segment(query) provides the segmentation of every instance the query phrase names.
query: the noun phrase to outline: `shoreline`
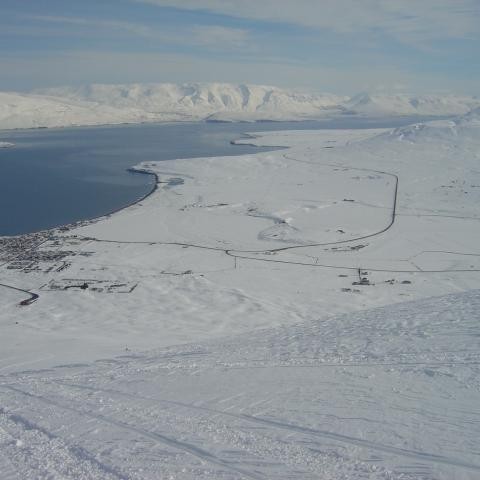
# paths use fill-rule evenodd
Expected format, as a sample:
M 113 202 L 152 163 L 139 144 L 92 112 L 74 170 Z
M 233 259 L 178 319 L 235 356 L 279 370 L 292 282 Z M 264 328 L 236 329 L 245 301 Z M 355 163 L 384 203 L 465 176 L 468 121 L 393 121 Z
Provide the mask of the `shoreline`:
M 56 233 L 61 233 L 97 222 L 105 218 L 105 219 L 142 201 L 149 197 L 157 190 L 159 181 L 158 175 L 154 172 L 133 166 L 126 169 L 128 172 L 150 175 L 154 176 L 154 184 L 150 190 L 139 198 L 105 213 L 92 217 L 56 226 L 24 233 L 9 235 L 0 235 L 0 239 L 7 239 L 27 237 L 30 235 L 42 235 L 51 236 Z M 140 127 L 146 125 L 156 125 L 195 123 L 213 123 L 206 120 L 190 121 L 158 122 L 127 123 L 115 124 L 81 125 L 75 125 L 55 127 L 42 127 L 22 128 L 6 130 L 0 130 L 0 132 L 16 132 L 36 130 L 47 130 L 80 129 L 93 129 L 109 127 Z M 240 136 L 228 142 L 233 146 L 243 146 L 258 147 L 256 143 L 243 142 L 241 141 L 250 139 L 254 140 L 261 137 L 260 132 L 251 133 L 243 132 Z M 314 120 L 305 119 L 299 120 L 262 121 L 246 122 L 227 122 L 230 123 L 237 123 L 252 126 L 266 122 L 272 122 L 280 125 L 283 123 L 300 123 L 313 121 L 320 123 L 338 119 L 339 118 L 326 118 Z M 288 150 L 290 147 L 283 145 L 268 145 L 268 151 L 283 150 Z M 355 117 L 359 120 L 376 122 L 380 118 L 370 117 Z M 389 120 L 397 121 L 402 118 L 412 120 L 412 116 L 397 116 L 389 118 Z M 0 149 L 2 144 L 7 144 L 7 148 L 16 146 L 9 142 L 0 142 Z M 419 121 L 423 120 L 428 122 L 428 118 L 418 117 Z M 364 128 L 373 128 L 369 124 Z
M 110 217 L 115 214 L 135 205 L 145 200 L 156 192 L 160 181 L 158 175 L 154 172 L 138 167 L 134 166 L 127 168 L 126 171 L 137 174 L 151 175 L 154 179 L 153 187 L 146 193 L 139 198 L 132 201 L 125 205 L 116 208 L 108 212 L 94 217 L 73 222 L 49 228 L 33 231 L 26 233 L 11 235 L 0 235 L 0 240 L 27 237 L 31 235 L 45 235 L 50 237 L 56 233 L 64 233 L 76 228 L 89 225 Z M 230 144 L 234 146 L 249 146 L 256 147 L 256 144 L 243 144 L 235 143 L 235 140 L 231 140 Z M 247 133 L 242 133 L 243 136 L 247 138 L 257 138 L 257 136 Z M 288 149 L 289 147 L 282 146 L 280 147 L 272 147 L 272 150 L 281 149 Z
M 129 172 L 139 174 L 151 175 L 154 179 L 154 183 L 151 189 L 139 198 L 132 201 L 125 205 L 116 208 L 100 215 L 48 228 L 18 234 L 8 235 L 0 235 L 0 240 L 4 239 L 25 238 L 31 235 L 45 235 L 49 237 L 56 233 L 63 233 L 70 230 L 95 223 L 105 218 L 105 219 L 143 201 L 152 195 L 158 188 L 159 179 L 156 173 L 142 168 L 138 168 L 134 165 L 125 170 Z M 160 125 L 194 123 L 208 123 L 204 120 L 198 121 L 154 122 L 131 123 L 92 125 L 77 125 L 57 127 L 45 127 L 19 128 L 7 130 L 0 129 L 0 133 L 5 132 L 16 132 L 38 130 L 61 130 L 70 128 L 73 129 L 112 127 L 131 127 L 156 124 Z M 0 148 L 10 148 L 15 146 L 15 143 L 5 142 L 0 142 Z M 242 144 L 236 144 L 234 139 L 229 142 L 232 146 L 246 146 Z M 248 138 L 250 134 L 246 133 L 242 133 L 241 135 Z M 254 147 L 257 145 L 251 144 L 245 145 Z M 277 149 L 272 146 L 272 150 Z M 281 149 L 287 147 L 277 147 Z M 241 124 L 246 122 L 237 122 Z
M 251 125 L 269 123 L 279 124 L 286 123 L 297 123 L 299 124 L 311 122 L 324 123 L 348 120 L 362 122 L 383 122 L 387 120 L 390 122 L 401 122 L 407 119 L 409 123 L 426 122 L 445 119 L 455 118 L 459 115 L 454 114 L 442 115 L 389 114 L 377 115 L 356 114 L 354 115 L 338 115 L 321 117 L 303 118 L 267 119 L 239 120 L 210 120 L 207 118 L 196 119 L 172 120 L 158 121 L 160 120 L 110 123 L 86 124 L 77 124 L 50 126 L 17 127 L 9 128 L 0 128 L 0 134 L 16 133 L 25 131 L 79 129 L 119 127 L 129 127 L 150 125 L 152 126 L 157 125 L 161 126 L 166 125 L 185 124 L 192 123 L 196 124 L 200 123 L 221 124 L 238 124 Z M 372 128 L 370 125 L 364 128 Z
M 42 234 L 50 236 L 56 233 L 63 233 L 79 227 L 89 225 L 108 218 L 114 214 L 126 209 L 137 204 L 151 196 L 158 188 L 159 179 L 157 174 L 144 169 L 137 169 L 133 166 L 126 169 L 128 172 L 147 175 L 151 175 L 154 179 L 154 184 L 150 190 L 139 198 L 132 201 L 126 205 L 116 208 L 106 213 L 90 218 L 45 229 L 38 230 L 26 233 L 13 235 L 0 235 L 0 240 L 5 239 L 9 239 L 27 237 L 31 235 L 42 235 Z
M 61 232 L 68 231 L 72 229 L 98 222 L 124 210 L 143 201 L 152 195 L 158 190 L 159 178 L 157 174 L 153 172 L 133 166 L 126 169 L 126 171 L 137 174 L 151 175 L 154 179 L 154 184 L 150 190 L 139 198 L 130 202 L 126 205 L 116 208 L 106 213 L 89 219 L 83 220 L 46 230 L 46 231 L 55 230 L 60 230 Z

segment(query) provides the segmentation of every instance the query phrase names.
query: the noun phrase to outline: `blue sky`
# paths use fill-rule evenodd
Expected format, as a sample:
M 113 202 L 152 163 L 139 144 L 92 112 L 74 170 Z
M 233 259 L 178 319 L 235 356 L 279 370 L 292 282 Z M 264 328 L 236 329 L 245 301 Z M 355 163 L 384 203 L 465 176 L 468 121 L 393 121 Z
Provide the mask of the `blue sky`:
M 0 90 L 25 90 L 43 87 L 93 83 L 167 82 L 238 82 L 267 84 L 310 90 L 349 94 L 365 91 L 428 93 L 451 92 L 480 95 L 480 0 L 81 0 L 0 0 Z

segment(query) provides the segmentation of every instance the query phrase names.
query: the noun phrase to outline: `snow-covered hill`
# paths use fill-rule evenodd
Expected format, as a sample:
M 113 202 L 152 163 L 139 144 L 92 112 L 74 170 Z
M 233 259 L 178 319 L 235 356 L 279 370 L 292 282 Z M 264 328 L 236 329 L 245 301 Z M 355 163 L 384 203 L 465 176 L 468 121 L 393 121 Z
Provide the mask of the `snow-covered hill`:
M 39 91 L 41 93 L 77 101 L 87 101 L 122 109 L 139 108 L 146 112 L 174 119 L 201 120 L 205 119 L 234 120 L 300 119 L 323 116 L 333 108 L 336 109 L 347 98 L 334 95 L 323 95 L 303 94 L 268 86 L 248 85 L 238 85 L 214 83 L 210 84 L 143 84 L 121 85 L 92 85 L 76 88 L 69 87 Z
M 101 480 L 174 478 L 180 480 L 288 479 L 373 480 L 478 480 L 480 472 L 479 435 L 479 326 L 480 291 L 472 291 L 293 325 L 220 340 L 180 346 L 83 365 L 64 365 L 59 368 L 0 377 L 0 468 L 4 479 L 34 480 L 39 478 Z
M 402 115 L 419 116 L 444 116 L 465 114 L 474 108 L 480 107 L 480 100 L 473 97 L 432 95 L 419 97 L 404 95 L 371 95 L 363 94 L 352 98 L 328 94 L 309 94 L 267 86 L 217 83 L 203 84 L 197 83 L 178 85 L 177 84 L 154 84 L 105 85 L 97 84 L 80 87 L 66 87 L 38 90 L 32 93 L 0 93 L 0 129 L 48 127 L 107 124 L 153 122 L 192 121 L 249 121 L 272 120 L 278 121 L 316 119 L 340 115 L 369 116 L 373 117 Z
M 480 108 L 476 108 L 465 115 L 446 120 L 438 120 L 427 122 L 414 124 L 400 127 L 384 134 L 383 137 L 388 137 L 404 141 L 408 141 L 413 143 L 422 141 L 425 142 L 433 142 L 454 140 L 462 137 L 463 142 L 470 137 L 478 139 L 478 128 L 480 125 Z
M 128 122 L 138 122 L 156 119 L 153 116 L 139 109 L 119 109 L 103 104 L 93 102 L 79 101 L 46 95 L 11 93 L 0 93 L 0 129 L 55 127 L 78 125 L 114 124 Z
M 350 112 L 363 115 L 370 116 L 407 115 L 432 116 L 459 115 L 466 114 L 471 110 L 480 106 L 480 99 L 474 97 L 450 95 L 436 95 L 414 96 L 400 94 L 396 95 L 376 94 L 371 95 L 366 93 L 363 93 L 352 98 L 343 105 Z

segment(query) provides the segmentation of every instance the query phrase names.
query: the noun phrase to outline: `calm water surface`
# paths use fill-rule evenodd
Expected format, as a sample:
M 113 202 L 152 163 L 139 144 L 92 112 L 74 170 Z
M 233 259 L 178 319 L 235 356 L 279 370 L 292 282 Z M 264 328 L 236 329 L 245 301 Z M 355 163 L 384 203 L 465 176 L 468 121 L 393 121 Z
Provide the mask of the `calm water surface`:
M 359 120 L 341 120 L 325 122 L 264 122 L 252 124 L 200 123 L 176 124 L 160 124 L 7 131 L 0 132 L 0 140 L 14 143 L 16 147 L 0 150 L 0 235 L 14 235 L 32 232 L 98 216 L 130 204 L 150 191 L 154 181 L 152 176 L 127 172 L 128 168 L 142 161 L 154 161 L 184 158 L 231 155 L 257 152 L 271 149 L 246 146 L 232 146 L 229 141 L 240 137 L 245 131 L 261 131 L 328 128 L 361 128 L 381 126 L 394 126 L 410 123 L 406 118 L 386 121 L 368 122 Z

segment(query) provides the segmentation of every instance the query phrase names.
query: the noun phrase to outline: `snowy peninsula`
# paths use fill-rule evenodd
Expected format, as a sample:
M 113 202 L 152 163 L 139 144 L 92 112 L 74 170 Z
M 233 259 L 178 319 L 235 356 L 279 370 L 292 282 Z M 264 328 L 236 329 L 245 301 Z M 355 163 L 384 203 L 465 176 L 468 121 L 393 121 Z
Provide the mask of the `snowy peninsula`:
M 477 479 L 480 472 L 480 455 L 478 451 L 480 390 L 479 377 L 480 239 L 480 110 L 459 117 L 394 129 L 297 131 L 254 134 L 240 142 L 290 147 L 284 150 L 230 157 L 145 162 L 135 168 L 157 175 L 157 189 L 142 201 L 110 216 L 49 232 L 1 239 L 0 436 L 0 471 L 9 478 L 21 470 L 22 478 L 143 479 L 159 478 L 206 479 L 368 478 L 372 480 Z
M 201 121 L 262 121 L 313 120 L 339 117 L 435 116 L 441 117 L 466 114 L 472 109 L 480 106 L 480 99 L 473 97 L 449 95 L 428 95 L 420 96 L 404 95 L 362 94 L 352 97 L 328 94 L 305 93 L 268 86 L 216 83 L 160 84 L 136 84 L 114 85 L 93 84 L 81 87 L 66 87 L 37 90 L 30 93 L 0 92 L 0 129 L 9 129 L 154 122 Z

